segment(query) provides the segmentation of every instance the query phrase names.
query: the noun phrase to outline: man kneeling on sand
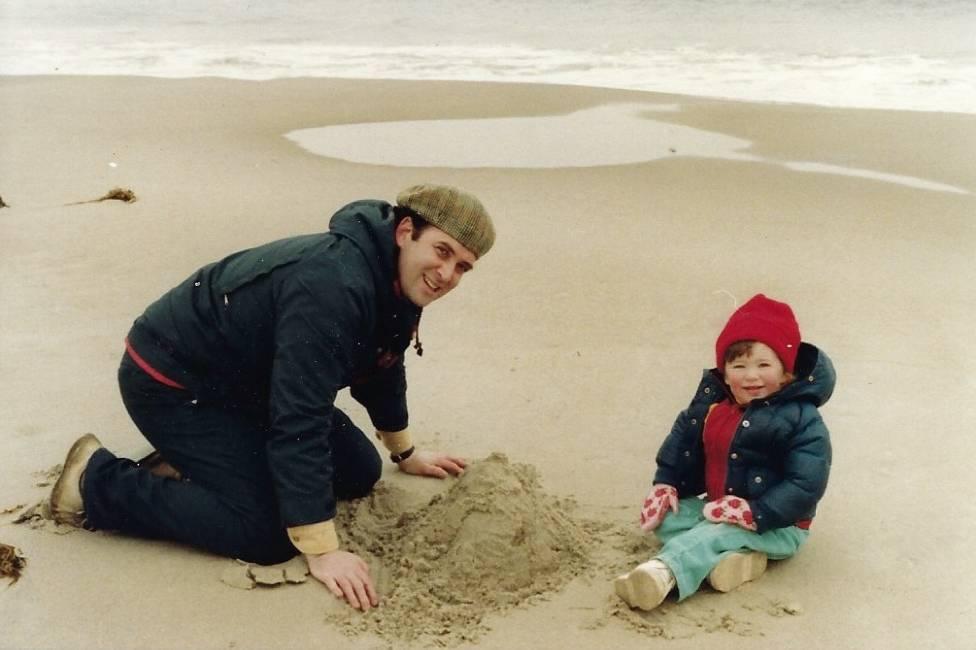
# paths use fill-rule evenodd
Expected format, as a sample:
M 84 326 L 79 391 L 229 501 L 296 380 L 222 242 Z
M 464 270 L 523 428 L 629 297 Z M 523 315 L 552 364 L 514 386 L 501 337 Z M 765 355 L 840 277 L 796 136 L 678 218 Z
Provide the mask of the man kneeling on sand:
M 491 219 L 477 198 L 451 186 L 419 185 L 400 192 L 395 206 L 376 200 L 356 201 L 333 215 L 328 232 L 285 239 L 237 253 L 201 268 L 146 309 L 130 329 L 118 374 L 123 401 L 135 424 L 158 453 L 154 463 L 139 463 L 113 455 L 90 433 L 73 443 L 51 495 L 51 509 L 57 521 L 94 530 L 105 529 L 186 543 L 219 554 L 261 564 L 281 563 L 302 552 L 313 575 L 352 606 L 365 610 L 379 602 L 366 562 L 341 548 L 335 529 L 336 499 L 364 497 L 381 477 L 382 463 L 368 437 L 333 403 L 339 390 L 346 387 L 365 408 L 392 460 L 405 473 L 443 478 L 461 474 L 467 462 L 452 455 L 416 451 L 408 431 L 404 353 L 413 338 L 418 355 L 422 353 L 418 333 L 422 308 L 450 292 L 492 246 L 496 235 Z

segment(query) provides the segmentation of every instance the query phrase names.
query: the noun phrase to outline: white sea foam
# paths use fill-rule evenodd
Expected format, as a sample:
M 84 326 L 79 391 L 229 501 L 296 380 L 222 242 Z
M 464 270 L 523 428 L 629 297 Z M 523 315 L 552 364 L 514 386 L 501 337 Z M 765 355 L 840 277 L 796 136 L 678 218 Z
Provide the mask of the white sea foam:
M 513 46 L 385 47 L 306 44 L 212 45 L 192 47 L 177 41 L 135 41 L 123 44 L 79 44 L 34 42 L 7 45 L 0 50 L 0 74 L 111 74 L 181 77 L 217 76 L 256 80 L 287 77 L 314 77 L 494 81 L 568 84 L 749 100 L 847 106 L 976 113 L 976 64 L 954 64 L 913 55 L 868 57 L 770 54 L 711 51 L 689 48 L 671 51 L 635 51 L 613 54 L 566 50 L 542 50 Z
M 309 76 L 317 77 L 470 80 L 572 84 L 763 101 L 976 113 L 976 3 L 958 0 L 933 3 L 922 0 L 819 0 L 815 2 L 775 0 L 727 0 L 719 4 L 693 0 L 595 0 L 583 4 L 551 0 L 478 0 L 473 2 L 369 0 L 353 3 L 326 0 L 252 3 L 182 0 L 167 4 L 142 0 L 0 0 L 0 74 L 123 74 L 174 77 L 216 76 L 251 79 Z

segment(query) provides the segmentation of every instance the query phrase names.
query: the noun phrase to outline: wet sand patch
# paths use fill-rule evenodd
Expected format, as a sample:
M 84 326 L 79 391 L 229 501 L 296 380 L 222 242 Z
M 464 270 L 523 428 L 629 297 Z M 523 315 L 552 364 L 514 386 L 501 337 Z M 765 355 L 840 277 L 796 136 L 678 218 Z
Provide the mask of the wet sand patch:
M 751 153 L 752 141 L 724 134 L 653 119 L 654 113 L 681 111 L 680 104 L 612 103 L 561 115 L 470 119 L 419 120 L 342 124 L 291 131 L 284 136 L 311 153 L 356 163 L 405 167 L 446 168 L 502 168 L 547 169 L 609 166 L 642 163 L 674 157 L 695 157 L 772 164 L 797 172 L 844 175 L 932 191 L 970 194 L 968 190 L 943 183 L 911 176 L 809 161 L 784 161 L 769 159 Z

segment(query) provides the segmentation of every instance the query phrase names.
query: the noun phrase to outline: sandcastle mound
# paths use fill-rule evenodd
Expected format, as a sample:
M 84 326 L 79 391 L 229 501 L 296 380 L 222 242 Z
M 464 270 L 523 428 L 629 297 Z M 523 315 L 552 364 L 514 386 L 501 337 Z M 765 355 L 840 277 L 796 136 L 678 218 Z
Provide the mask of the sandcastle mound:
M 483 616 L 531 601 L 559 589 L 586 568 L 590 536 L 584 523 L 572 519 L 573 501 L 543 494 L 534 467 L 510 463 L 504 455 L 497 453 L 471 465 L 450 490 L 431 499 L 423 508 L 403 512 L 404 492 L 382 485 L 370 496 L 352 503 L 338 515 L 347 546 L 363 555 L 373 567 L 382 599 L 381 607 L 364 615 L 345 611 L 336 618 L 346 633 L 369 631 L 389 639 L 416 640 L 448 646 L 475 638 L 485 631 Z

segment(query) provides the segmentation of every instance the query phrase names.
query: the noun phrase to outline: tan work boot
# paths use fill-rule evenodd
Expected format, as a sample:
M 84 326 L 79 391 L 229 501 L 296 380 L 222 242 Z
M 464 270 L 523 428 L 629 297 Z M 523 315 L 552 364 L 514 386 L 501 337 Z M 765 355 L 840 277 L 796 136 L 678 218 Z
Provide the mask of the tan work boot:
M 642 610 L 649 611 L 659 606 L 674 587 L 676 583 L 674 576 L 669 567 L 660 560 L 655 558 L 638 566 L 630 572 L 619 577 L 614 580 L 614 588 L 617 595 L 621 598 L 632 608 L 638 608 Z
M 51 491 L 50 504 L 51 512 L 55 522 L 81 527 L 84 521 L 84 505 L 81 492 L 81 479 L 91 457 L 102 445 L 96 436 L 89 433 L 77 439 L 70 449 L 64 462 L 61 474 Z
M 722 558 L 709 574 L 708 581 L 712 588 L 720 592 L 727 592 L 732 591 L 746 582 L 759 578 L 765 571 L 767 564 L 767 556 L 763 553 L 751 551 L 744 551 L 729 554 Z

